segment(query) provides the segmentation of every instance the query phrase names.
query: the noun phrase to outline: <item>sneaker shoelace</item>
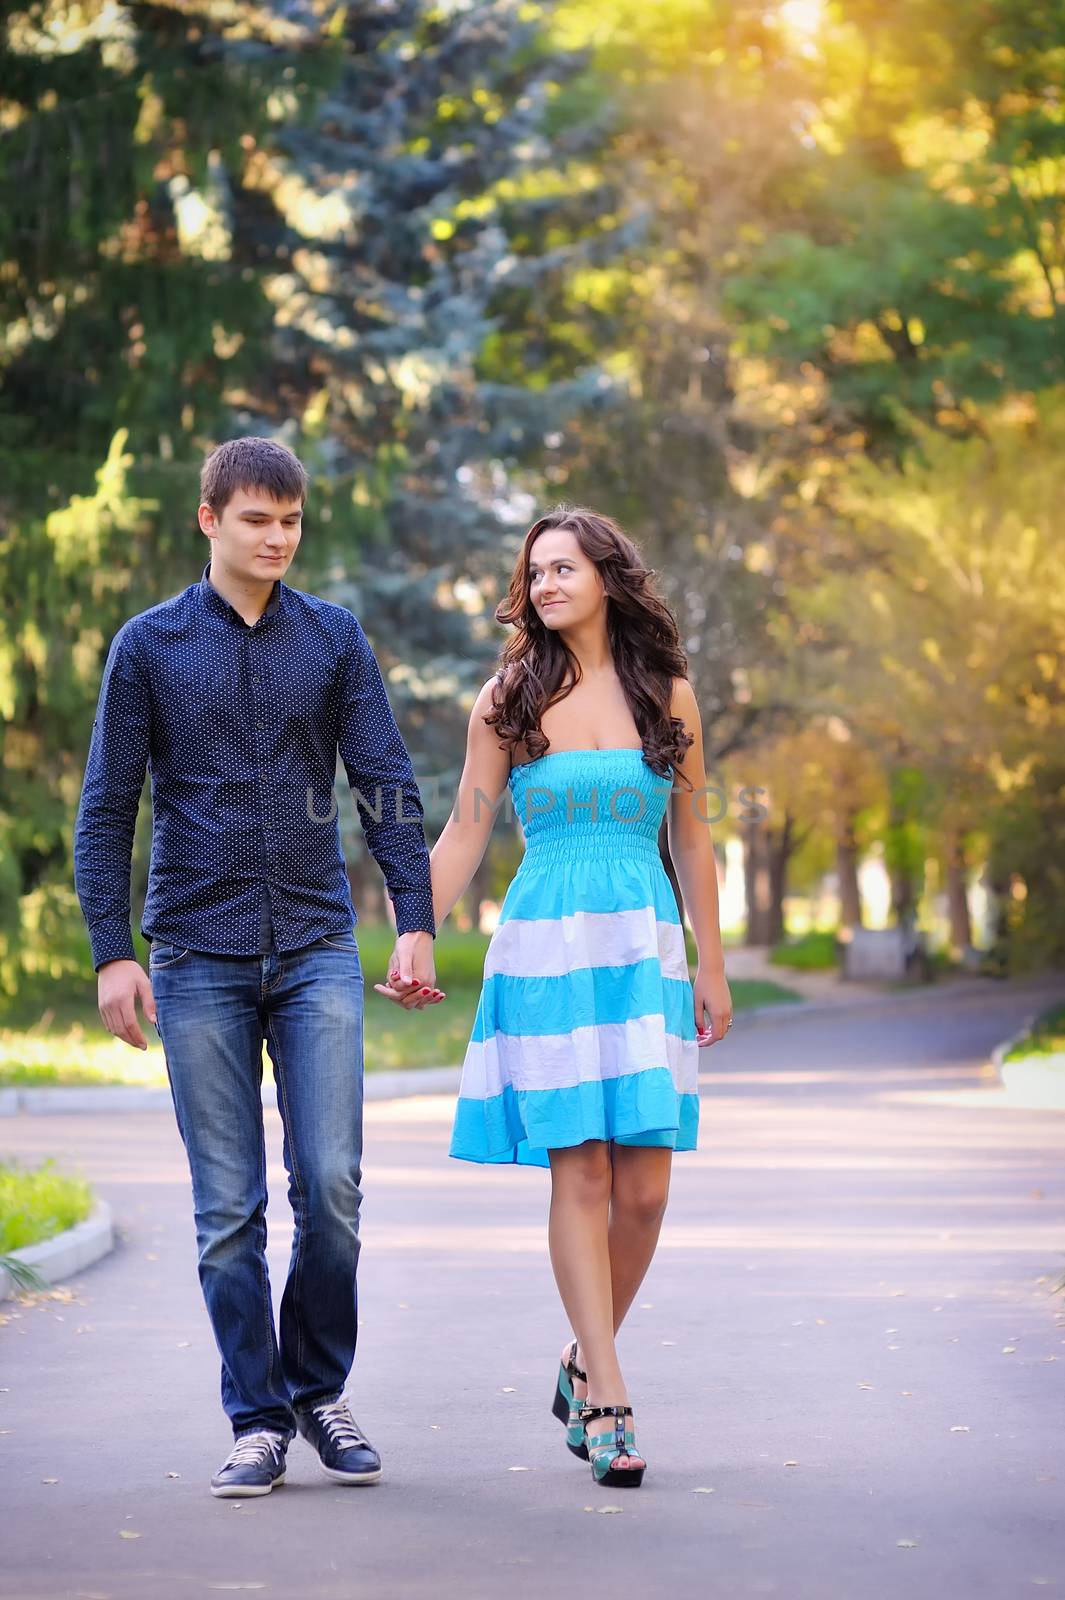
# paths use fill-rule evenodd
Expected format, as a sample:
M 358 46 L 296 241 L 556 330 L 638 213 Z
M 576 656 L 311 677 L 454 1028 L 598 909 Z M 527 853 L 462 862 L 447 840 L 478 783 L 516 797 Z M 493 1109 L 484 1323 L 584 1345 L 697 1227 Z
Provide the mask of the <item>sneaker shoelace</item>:
M 367 1444 L 344 1401 L 340 1400 L 313 1409 L 313 1413 L 323 1426 L 332 1442 L 340 1448 L 345 1448 Z
M 260 1430 L 241 1436 L 223 1465 L 222 1472 L 231 1467 L 250 1465 L 256 1466 L 264 1464 L 269 1455 L 275 1464 L 279 1464 L 282 1456 L 283 1435 L 266 1430 Z

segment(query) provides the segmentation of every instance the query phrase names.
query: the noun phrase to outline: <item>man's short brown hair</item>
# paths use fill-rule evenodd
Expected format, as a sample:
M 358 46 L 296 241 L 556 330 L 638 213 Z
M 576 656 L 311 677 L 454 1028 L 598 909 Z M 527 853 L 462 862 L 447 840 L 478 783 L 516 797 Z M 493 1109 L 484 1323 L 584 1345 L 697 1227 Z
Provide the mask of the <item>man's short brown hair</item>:
M 265 437 L 251 436 L 226 441 L 210 452 L 203 464 L 200 481 L 200 499 L 219 516 L 237 491 L 260 491 L 280 502 L 298 499 L 302 505 L 306 501 L 308 474 L 299 458 L 283 444 Z

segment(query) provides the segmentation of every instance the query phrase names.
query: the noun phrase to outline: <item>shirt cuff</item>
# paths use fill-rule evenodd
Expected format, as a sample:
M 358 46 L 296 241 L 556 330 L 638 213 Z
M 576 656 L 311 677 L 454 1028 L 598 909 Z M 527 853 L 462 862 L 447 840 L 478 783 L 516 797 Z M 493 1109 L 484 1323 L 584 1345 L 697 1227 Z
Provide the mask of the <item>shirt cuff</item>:
M 121 959 L 137 960 L 129 923 L 115 921 L 98 924 L 90 930 L 90 940 L 94 970 L 98 970 L 104 963 Z
M 436 928 L 433 910 L 431 891 L 427 893 L 417 890 L 407 890 L 391 896 L 395 913 L 397 935 L 413 931 L 426 931 L 436 937 Z

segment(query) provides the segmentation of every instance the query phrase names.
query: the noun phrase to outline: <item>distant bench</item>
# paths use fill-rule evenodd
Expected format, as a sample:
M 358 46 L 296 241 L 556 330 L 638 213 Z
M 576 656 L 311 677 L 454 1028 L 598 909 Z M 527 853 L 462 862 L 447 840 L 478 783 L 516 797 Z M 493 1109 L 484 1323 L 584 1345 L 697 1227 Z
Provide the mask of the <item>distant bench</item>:
M 919 930 L 895 927 L 881 930 L 853 928 L 840 941 L 842 952 L 842 976 L 845 980 L 930 982 L 931 966 L 924 936 Z

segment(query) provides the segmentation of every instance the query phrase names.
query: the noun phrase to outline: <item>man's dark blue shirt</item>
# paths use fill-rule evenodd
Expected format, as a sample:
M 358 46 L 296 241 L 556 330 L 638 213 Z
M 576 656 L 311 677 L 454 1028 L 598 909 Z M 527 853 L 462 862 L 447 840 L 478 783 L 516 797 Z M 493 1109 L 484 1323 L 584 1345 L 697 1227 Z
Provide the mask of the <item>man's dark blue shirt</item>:
M 264 615 L 251 627 L 210 583 L 208 565 L 200 582 L 124 623 L 112 642 L 105 667 L 74 836 L 75 883 L 91 939 L 94 966 L 135 955 L 130 928 L 130 871 L 134 830 L 146 767 L 150 772 L 154 836 L 141 932 L 147 937 L 211 954 L 252 957 L 271 944 L 280 953 L 305 947 L 325 935 L 350 932 L 356 919 L 341 847 L 334 795 L 338 750 L 355 797 L 368 846 L 381 867 L 395 910 L 397 932 L 435 929 L 422 806 L 409 756 L 395 721 L 376 660 L 357 617 L 343 607 L 277 582 Z

